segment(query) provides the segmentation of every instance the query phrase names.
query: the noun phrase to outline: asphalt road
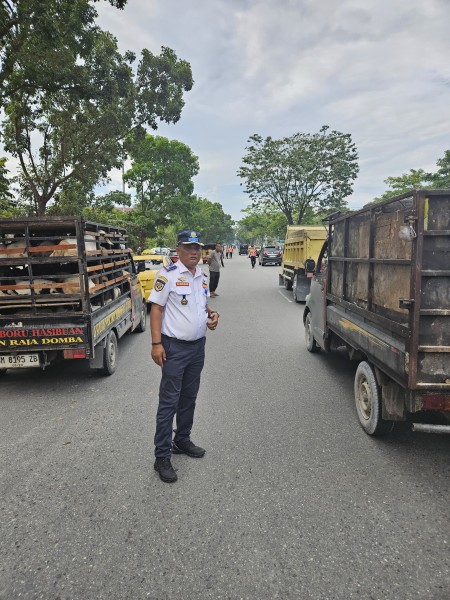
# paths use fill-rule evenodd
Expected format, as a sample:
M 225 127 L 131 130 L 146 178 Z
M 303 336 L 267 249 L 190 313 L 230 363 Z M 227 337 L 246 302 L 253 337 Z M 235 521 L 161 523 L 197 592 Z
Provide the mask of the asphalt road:
M 154 471 L 152 442 L 160 371 L 149 359 L 149 333 L 128 335 L 119 343 L 120 363 L 115 375 L 103 379 L 75 361 L 42 371 L 10 371 L 0 382 L 0 432 L 1 466 L 0 599 L 89 600 L 199 600 L 208 599 L 291 600 L 447 600 L 450 596 L 449 550 L 450 540 L 449 464 L 450 437 L 414 433 L 403 423 L 388 439 L 368 438 L 357 422 L 353 398 L 354 367 L 343 354 L 309 355 L 303 342 L 302 305 L 293 303 L 291 294 L 278 286 L 278 267 L 250 268 L 249 258 L 234 256 L 222 271 L 218 298 L 210 300 L 221 313 L 219 329 L 208 333 L 207 354 L 192 440 L 208 449 L 204 459 L 174 456 L 179 479 L 173 486 L 161 482 Z

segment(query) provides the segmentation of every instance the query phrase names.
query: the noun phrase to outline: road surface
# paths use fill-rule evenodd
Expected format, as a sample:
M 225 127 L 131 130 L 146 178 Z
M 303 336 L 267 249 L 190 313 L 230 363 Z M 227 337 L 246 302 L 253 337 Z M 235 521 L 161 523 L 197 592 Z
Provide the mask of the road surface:
M 172 485 L 162 483 L 153 469 L 153 439 L 160 370 L 150 360 L 150 333 L 128 335 L 119 342 L 119 368 L 113 376 L 105 379 L 75 361 L 49 368 L 46 372 L 10 370 L 0 382 L 1 479 L 0 600 L 145 600 L 247 599 L 252 600 L 447 600 L 450 596 L 449 551 L 449 475 L 450 437 L 414 433 L 403 423 L 388 439 L 369 438 L 358 425 L 353 398 L 354 367 L 343 354 L 308 354 L 303 343 L 302 305 L 292 302 L 292 294 L 278 287 L 278 267 L 250 267 L 249 258 L 236 256 L 226 261 L 218 290 L 220 296 L 210 301 L 221 314 L 219 329 L 208 333 L 207 354 L 192 439 L 208 451 L 201 461 L 184 456 L 172 457 L 179 481 Z

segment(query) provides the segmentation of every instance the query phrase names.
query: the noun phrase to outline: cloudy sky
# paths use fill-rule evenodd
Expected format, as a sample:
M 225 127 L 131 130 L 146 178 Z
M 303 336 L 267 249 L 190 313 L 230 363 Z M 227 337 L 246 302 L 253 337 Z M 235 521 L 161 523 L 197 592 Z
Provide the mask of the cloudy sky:
M 241 210 L 249 203 L 236 174 L 249 136 L 255 133 L 276 138 L 299 132 L 315 133 L 324 125 L 351 135 L 358 148 L 361 169 L 348 205 L 358 208 L 386 190 L 384 180 L 414 168 L 435 169 L 436 162 L 450 146 L 450 0 L 129 0 L 125 10 L 118 11 L 105 2 L 97 4 L 100 26 L 116 35 L 121 50 L 131 49 L 138 53 L 145 47 L 158 54 L 162 45 L 168 46 L 191 64 L 195 85 L 185 96 L 186 103 L 179 124 L 161 125 L 156 133 L 184 142 L 199 156 L 200 172 L 195 181 L 195 193 L 219 203 L 235 220 L 242 218 Z M 120 183 L 115 173 L 113 183 Z

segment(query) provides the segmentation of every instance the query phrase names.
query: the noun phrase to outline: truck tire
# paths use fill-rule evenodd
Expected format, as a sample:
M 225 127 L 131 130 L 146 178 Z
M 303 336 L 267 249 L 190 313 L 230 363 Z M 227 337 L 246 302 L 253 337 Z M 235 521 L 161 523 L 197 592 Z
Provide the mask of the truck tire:
M 382 419 L 382 398 L 381 391 L 377 383 L 375 375 L 371 366 L 367 361 L 362 361 L 359 365 L 355 374 L 354 389 L 356 408 L 360 423 L 364 430 L 369 435 L 376 436 L 385 435 L 391 432 L 394 425 L 393 421 L 387 421 Z
M 312 353 L 316 353 L 320 351 L 320 347 L 315 340 L 313 334 L 311 318 L 311 313 L 308 313 L 305 320 L 305 341 L 307 350 Z
M 284 280 L 284 285 L 285 289 L 289 291 L 292 290 L 293 286 L 292 281 L 289 279 L 285 277 Z
M 115 372 L 117 364 L 118 356 L 118 346 L 117 339 L 116 335 L 114 331 L 110 331 L 107 337 L 103 355 L 103 366 L 100 370 L 102 374 L 107 376 L 111 375 Z
M 146 331 L 147 317 L 147 307 L 145 302 L 142 303 L 141 315 L 141 319 L 139 324 L 136 328 L 135 331 L 139 333 Z
M 293 280 L 292 291 L 293 289 L 293 298 L 295 302 L 299 302 L 298 298 L 297 297 L 297 273 L 295 273 Z

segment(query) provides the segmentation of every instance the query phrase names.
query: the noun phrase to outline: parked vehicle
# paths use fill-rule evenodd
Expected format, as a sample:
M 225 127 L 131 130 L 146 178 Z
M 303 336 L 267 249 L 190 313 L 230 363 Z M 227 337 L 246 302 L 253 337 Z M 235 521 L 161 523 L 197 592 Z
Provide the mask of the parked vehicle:
M 174 264 L 175 263 L 179 260 L 179 257 L 176 249 L 170 249 L 168 256 Z
M 248 255 L 248 251 L 249 247 L 248 244 L 241 244 L 239 248 L 239 255 Z
M 56 359 L 88 359 L 91 367 L 98 369 L 104 374 L 111 375 L 116 369 L 118 357 L 118 340 L 128 331 L 144 331 L 146 327 L 146 310 L 131 253 L 127 246 L 127 236 L 124 229 L 85 221 L 82 217 L 44 217 L 40 218 L 0 219 L 0 375 L 4 375 L 7 369 L 31 367 L 44 369 Z
M 264 246 L 261 250 L 259 257 L 259 265 L 264 266 L 268 264 L 281 265 L 281 261 L 282 257 L 281 250 L 275 246 Z
M 155 253 L 151 251 L 153 249 L 146 249 L 142 251 L 142 252 L 139 256 L 145 256 L 155 264 L 162 264 L 165 256 L 168 256 L 165 254 Z
M 279 283 L 284 286 L 287 290 L 292 290 L 294 299 L 297 302 L 305 300 L 310 288 L 310 283 L 317 259 L 322 246 L 327 237 L 327 229 L 323 225 L 319 226 L 300 225 L 296 226 L 289 225 L 287 229 L 282 256 L 282 265 L 281 272 L 279 276 Z
M 372 204 L 357 212 L 331 217 L 328 224 L 329 238 L 322 248 L 314 274 L 303 317 L 307 350 L 313 353 L 322 349 L 328 352 L 338 347 L 347 347 L 350 358 L 359 362 L 355 377 L 354 389 L 357 415 L 362 426 L 369 435 L 381 435 L 391 431 L 395 421 L 400 421 L 420 411 L 440 411 L 450 417 L 450 271 L 449 267 L 450 245 L 450 190 L 421 190 L 398 196 L 381 203 Z M 413 430 L 450 432 L 450 426 L 413 423 Z
M 162 263 L 153 261 L 148 257 L 151 255 L 142 255 L 138 256 L 134 256 L 133 259 L 137 269 L 138 277 L 141 285 L 143 300 L 147 305 L 148 309 L 150 306 L 148 299 L 151 291 L 153 287 L 157 272 L 164 266 L 168 266 L 173 262 L 171 258 L 167 256 L 163 257 Z
M 214 251 L 215 247 L 215 243 L 206 243 L 202 248 L 202 260 L 203 264 L 206 264 L 211 253 Z

